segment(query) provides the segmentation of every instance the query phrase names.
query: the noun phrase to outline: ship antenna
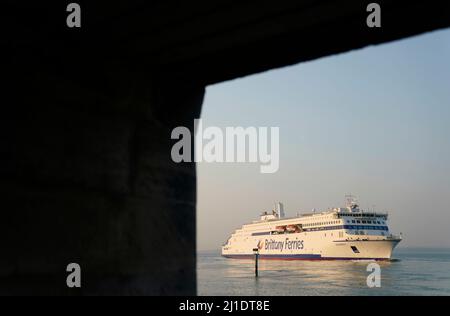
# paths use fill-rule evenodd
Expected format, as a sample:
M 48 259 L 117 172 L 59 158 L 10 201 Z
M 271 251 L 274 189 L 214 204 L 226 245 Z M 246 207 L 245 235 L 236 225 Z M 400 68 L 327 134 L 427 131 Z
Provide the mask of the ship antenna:
M 346 196 L 345 194 L 346 203 L 346 207 L 349 207 L 353 209 L 353 208 L 358 206 L 357 204 L 357 200 L 355 196 L 351 194 L 347 194 Z

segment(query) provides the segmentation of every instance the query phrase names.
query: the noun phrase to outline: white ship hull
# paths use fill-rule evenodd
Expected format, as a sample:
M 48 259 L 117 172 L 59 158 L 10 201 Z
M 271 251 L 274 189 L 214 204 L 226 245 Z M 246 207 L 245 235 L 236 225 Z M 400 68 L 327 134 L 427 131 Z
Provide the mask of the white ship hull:
M 227 242 L 222 248 L 222 256 L 229 258 L 244 259 L 253 258 L 257 248 L 260 259 L 275 260 L 390 260 L 394 249 L 401 240 L 401 237 L 391 235 L 387 226 L 387 214 L 382 214 L 358 211 L 359 209 L 348 209 L 335 209 L 321 213 L 315 213 L 287 219 L 264 214 L 260 220 L 244 226 L 233 233 Z
M 253 245 L 263 245 L 259 251 L 259 258 L 265 260 L 390 260 L 394 249 L 400 241 L 399 239 L 394 240 L 340 241 L 318 241 L 313 238 L 309 239 L 302 236 L 295 237 L 290 235 L 288 242 L 298 240 L 303 241 L 304 249 L 283 249 L 269 249 L 265 249 L 266 240 L 261 240 L 250 242 L 246 245 L 242 245 L 238 248 L 222 249 L 222 255 L 227 258 L 240 259 L 254 259 Z M 274 238 L 274 242 L 280 242 L 286 245 L 286 240 Z M 358 254 L 353 251 L 352 247 L 356 247 Z

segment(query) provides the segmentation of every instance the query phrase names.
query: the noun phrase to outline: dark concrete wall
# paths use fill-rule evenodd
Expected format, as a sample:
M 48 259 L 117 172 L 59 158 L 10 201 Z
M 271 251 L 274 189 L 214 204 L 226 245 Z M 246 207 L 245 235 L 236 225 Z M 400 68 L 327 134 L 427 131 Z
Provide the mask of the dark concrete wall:
M 0 247 L 0 294 L 177 294 L 192 295 L 196 293 L 195 252 L 195 212 L 196 186 L 195 167 L 194 163 L 174 164 L 170 157 L 172 141 L 170 137 L 172 129 L 177 126 L 192 126 L 194 118 L 199 116 L 205 88 L 180 80 L 165 81 L 164 78 L 141 77 L 118 68 L 108 71 L 108 83 L 95 84 L 105 73 L 91 71 L 81 63 L 71 63 L 80 72 L 88 71 L 85 76 L 75 77 L 70 71 L 61 73 L 52 61 L 30 56 L 11 63 L 5 70 L 9 81 L 2 94 L 3 102 L 0 118 L 0 190 L 1 194 Z M 66 266 L 72 262 L 80 263 L 82 270 L 82 286 L 80 290 L 66 288 Z

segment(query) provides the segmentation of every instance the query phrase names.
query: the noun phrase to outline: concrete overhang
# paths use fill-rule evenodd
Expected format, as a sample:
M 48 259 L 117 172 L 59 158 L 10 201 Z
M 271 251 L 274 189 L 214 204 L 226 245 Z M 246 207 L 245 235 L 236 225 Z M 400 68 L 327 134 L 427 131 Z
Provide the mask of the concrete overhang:
M 109 2 L 78 1 L 82 9 L 82 28 L 70 29 L 65 25 L 67 3 L 49 4 L 40 1 L 25 5 L 21 2 L 10 1 L 6 6 L 9 16 L 8 24 L 13 31 L 3 41 L 10 41 L 15 49 L 33 49 L 34 53 L 49 58 L 61 59 L 61 63 L 70 63 L 71 59 L 85 59 L 86 67 L 125 68 L 133 71 L 166 74 L 169 78 L 173 76 L 187 76 L 192 81 L 196 80 L 205 85 L 351 50 L 395 40 L 450 26 L 450 2 L 438 0 L 388 0 L 378 1 L 382 10 L 382 28 L 370 28 L 366 26 L 367 4 L 374 1 L 350 0 L 284 0 L 278 1 L 262 0 L 232 1 L 228 0 L 166 1 L 134 1 L 117 3 Z

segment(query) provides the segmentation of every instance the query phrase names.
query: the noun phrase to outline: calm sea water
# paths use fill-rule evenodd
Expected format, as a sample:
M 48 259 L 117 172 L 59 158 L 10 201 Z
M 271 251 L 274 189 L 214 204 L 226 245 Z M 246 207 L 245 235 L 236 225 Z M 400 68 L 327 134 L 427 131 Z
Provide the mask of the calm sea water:
M 259 278 L 254 278 L 254 260 L 223 259 L 218 252 L 199 252 L 198 257 L 198 295 L 237 295 L 250 296 L 265 295 L 272 296 L 299 295 L 303 296 L 314 295 L 450 295 L 450 249 L 399 248 L 394 251 L 394 260 L 390 262 L 379 262 L 381 269 L 381 288 L 367 288 L 366 280 L 369 273 L 366 269 L 369 262 L 343 261 L 260 261 Z

